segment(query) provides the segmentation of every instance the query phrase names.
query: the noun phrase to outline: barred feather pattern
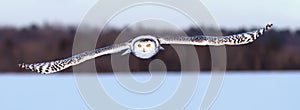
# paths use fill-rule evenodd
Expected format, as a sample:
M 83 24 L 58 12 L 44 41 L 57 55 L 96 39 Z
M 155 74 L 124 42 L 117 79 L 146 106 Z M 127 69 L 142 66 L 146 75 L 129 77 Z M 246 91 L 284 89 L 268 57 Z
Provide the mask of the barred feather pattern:
M 199 36 L 195 36 L 189 37 L 189 36 L 171 37 L 164 37 L 158 38 L 161 44 L 179 44 L 198 45 L 212 45 L 216 46 L 225 45 L 239 45 L 246 44 L 252 42 L 256 39 L 261 36 L 273 26 L 273 24 L 268 24 L 263 28 L 259 29 L 255 31 L 238 34 L 226 36 L 202 36 L 204 35 Z
M 146 36 L 140 36 L 135 38 L 134 40 L 141 40 L 146 39 L 150 39 L 159 40 L 156 43 L 158 48 L 163 48 L 159 45 L 164 44 L 177 44 L 198 45 L 212 45 L 216 46 L 225 45 L 239 45 L 246 44 L 252 42 L 256 39 L 262 35 L 267 31 L 274 25 L 272 24 L 268 24 L 263 28 L 255 31 L 238 34 L 226 36 L 195 36 L 191 37 L 187 36 L 173 37 L 157 37 L 149 35 L 147 38 L 143 38 Z M 65 69 L 71 66 L 79 64 L 87 60 L 89 60 L 103 55 L 115 53 L 119 52 L 123 50 L 128 50 L 124 54 L 129 53 L 133 51 L 130 47 L 136 42 L 132 42 L 132 39 L 127 42 L 113 45 L 102 48 L 84 52 L 65 59 L 47 62 L 38 63 L 32 64 L 19 64 L 19 67 L 23 68 L 44 74 L 47 74 L 57 72 Z
M 84 52 L 65 59 L 53 61 L 47 62 L 38 63 L 32 64 L 23 64 L 25 63 L 19 64 L 19 67 L 33 71 L 38 72 L 42 74 L 48 74 L 60 71 L 69 67 L 75 65 L 79 64 L 87 60 L 89 60 L 97 57 L 100 56 L 108 54 L 116 53 L 129 48 L 129 43 L 127 42 L 128 43 L 118 44 L 114 45 L 89 51 Z

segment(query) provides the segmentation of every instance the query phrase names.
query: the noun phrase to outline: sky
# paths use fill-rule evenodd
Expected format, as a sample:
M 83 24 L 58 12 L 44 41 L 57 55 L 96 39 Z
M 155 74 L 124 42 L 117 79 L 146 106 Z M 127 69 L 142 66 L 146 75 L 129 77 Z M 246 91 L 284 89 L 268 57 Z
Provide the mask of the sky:
M 300 1 L 298 0 L 200 0 L 206 7 L 219 25 L 226 28 L 235 28 L 246 27 L 250 28 L 264 25 L 270 22 L 274 23 L 277 28 L 284 28 L 295 29 L 300 28 L 300 14 L 298 14 L 300 9 L 299 5 Z M 1 12 L 0 26 L 15 26 L 20 27 L 27 26 L 33 24 L 37 24 L 42 25 L 47 23 L 51 24 L 72 25 L 78 25 L 84 17 L 89 10 L 93 7 L 98 0 L 20 0 L 0 0 L 0 14 Z M 187 27 L 191 25 L 189 21 L 185 20 L 188 18 L 181 17 L 177 17 L 181 15 L 175 11 L 170 16 L 164 12 L 168 12 L 168 9 L 161 7 L 156 7 L 146 6 L 131 9 L 131 11 L 127 10 L 120 14 L 119 20 L 112 21 L 111 25 L 118 26 L 127 26 L 130 21 L 129 15 L 134 13 L 138 13 L 147 17 L 148 13 L 143 13 L 151 9 L 158 16 L 169 16 L 175 18 L 176 25 L 183 27 Z M 185 1 L 179 0 L 175 2 L 180 2 L 184 3 Z

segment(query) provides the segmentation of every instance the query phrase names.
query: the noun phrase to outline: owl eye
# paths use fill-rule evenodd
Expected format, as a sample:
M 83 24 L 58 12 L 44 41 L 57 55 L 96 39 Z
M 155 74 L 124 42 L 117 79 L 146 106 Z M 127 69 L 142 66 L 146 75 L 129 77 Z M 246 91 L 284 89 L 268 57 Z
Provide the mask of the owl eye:
M 151 45 L 152 44 L 147 44 L 146 47 L 150 47 Z
M 141 47 L 143 46 L 140 44 L 138 44 L 139 49 Z

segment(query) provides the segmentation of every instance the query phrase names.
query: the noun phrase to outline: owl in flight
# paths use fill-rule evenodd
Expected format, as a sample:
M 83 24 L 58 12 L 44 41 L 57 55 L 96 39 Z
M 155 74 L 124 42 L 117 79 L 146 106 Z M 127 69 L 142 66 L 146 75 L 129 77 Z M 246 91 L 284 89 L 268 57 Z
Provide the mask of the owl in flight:
M 60 71 L 74 65 L 76 65 L 88 60 L 101 56 L 109 54 L 117 53 L 126 50 L 122 55 L 131 53 L 137 57 L 142 59 L 146 59 L 150 58 L 155 55 L 159 51 L 164 49 L 161 45 L 170 44 L 177 44 L 194 45 L 198 45 L 202 46 L 207 45 L 219 46 L 224 45 L 239 45 L 246 44 L 252 42 L 271 28 L 273 24 L 268 24 L 263 28 L 255 31 L 238 34 L 226 36 L 206 36 L 202 35 L 196 36 L 188 36 L 166 37 L 158 37 L 150 35 L 145 35 L 139 36 L 124 43 L 111 45 L 106 47 L 100 48 L 94 50 L 88 51 L 63 59 L 54 61 L 46 62 L 31 64 L 19 64 L 19 67 L 27 69 L 44 74 L 48 74 Z

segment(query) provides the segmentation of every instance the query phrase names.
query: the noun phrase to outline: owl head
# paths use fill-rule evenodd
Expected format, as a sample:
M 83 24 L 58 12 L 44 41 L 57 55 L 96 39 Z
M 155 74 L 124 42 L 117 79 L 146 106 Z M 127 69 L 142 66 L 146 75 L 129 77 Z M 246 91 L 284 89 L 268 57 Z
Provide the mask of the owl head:
M 161 49 L 163 49 L 160 45 L 157 38 L 153 36 L 149 35 L 142 35 L 144 36 L 139 36 L 132 40 L 131 43 L 130 50 L 135 56 L 143 59 L 147 59 L 152 57 L 153 56 Z

